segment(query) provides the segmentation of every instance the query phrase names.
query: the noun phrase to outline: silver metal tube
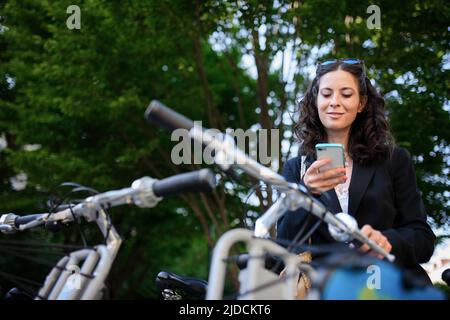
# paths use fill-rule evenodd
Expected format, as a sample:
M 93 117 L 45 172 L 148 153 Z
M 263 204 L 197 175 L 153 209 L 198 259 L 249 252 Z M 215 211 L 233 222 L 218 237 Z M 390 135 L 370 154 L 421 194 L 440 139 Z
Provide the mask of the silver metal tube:
M 65 286 L 67 285 L 67 280 L 72 273 L 72 271 L 79 267 L 78 266 L 79 261 L 82 260 L 89 255 L 91 249 L 81 249 L 83 250 L 78 250 L 70 253 L 69 259 L 64 269 L 59 276 L 48 297 L 49 300 L 56 300 L 61 299 L 60 294 Z
M 122 240 L 116 230 L 111 224 L 105 211 L 102 210 L 98 213 L 97 224 L 103 235 L 106 239 L 106 246 L 102 245 L 96 247 L 98 254 L 99 252 L 100 257 L 95 270 L 93 273 L 94 279 L 88 282 L 84 291 L 79 298 L 85 300 L 97 299 L 104 286 L 104 282 L 110 271 L 113 263 L 121 246 Z
M 113 227 L 111 227 L 107 240 L 107 246 L 101 245 L 95 248 L 97 251 L 90 249 L 84 249 L 73 252 L 59 261 L 58 266 L 64 268 L 65 270 L 54 268 L 48 276 L 44 285 L 39 292 L 39 296 L 52 300 L 72 300 L 77 299 L 86 300 L 90 300 L 98 298 L 104 286 L 104 281 L 109 273 L 122 241 Z M 69 278 L 72 274 L 72 270 L 76 270 L 84 274 L 92 274 L 93 279 L 88 279 L 80 275 L 77 287 L 74 287 Z M 106 234 L 105 222 L 106 217 L 99 217 L 98 223 Z M 79 265 L 81 260 L 85 260 L 80 270 Z
M 384 256 L 388 261 L 393 262 L 395 261 L 395 256 L 386 252 L 385 250 L 376 243 L 360 232 L 360 230 L 357 230 L 353 232 L 353 234 L 354 238 L 363 243 L 366 243 L 371 249 Z
M 234 243 L 241 241 L 248 241 L 252 238 L 252 234 L 247 229 L 232 229 L 221 236 L 214 248 L 208 280 L 208 287 L 206 297 L 207 300 L 220 300 L 223 293 L 226 270 L 226 263 L 224 260 L 228 255 L 229 250 Z
M 235 164 L 250 175 L 259 179 L 272 185 L 288 186 L 289 184 L 283 177 L 269 168 L 262 165 L 249 157 L 233 144 L 224 142 L 205 131 L 200 127 L 194 124 L 194 127 L 188 132 L 192 139 L 201 143 L 206 144 L 218 152 L 222 152 L 229 157 L 227 157 L 229 164 Z
M 86 201 L 88 203 L 94 203 L 99 206 L 105 206 L 112 207 L 125 204 L 133 204 L 133 198 L 139 191 L 135 189 L 131 188 L 125 188 L 117 190 L 114 190 L 103 193 L 87 198 Z
M 61 293 L 58 298 L 58 300 L 75 300 L 79 299 L 88 283 L 93 280 L 85 275 L 91 275 L 99 259 L 99 254 L 94 250 L 90 250 L 90 252 L 84 261 L 80 270 L 80 275 L 76 275 L 79 277 L 76 284 L 78 286 L 71 285 L 65 293 L 64 295 Z
M 250 292 L 242 297 L 242 299 L 265 299 L 276 300 L 280 299 L 287 300 L 292 300 L 296 297 L 297 282 L 299 274 L 298 265 L 298 260 L 297 256 L 290 253 L 284 248 L 270 240 L 264 239 L 253 238 L 246 244 L 250 247 L 249 252 L 250 257 L 263 257 L 265 253 L 269 252 L 282 258 L 286 267 L 286 275 L 285 280 L 280 279 L 278 275 L 265 269 L 265 262 L 263 258 L 259 259 L 255 258 L 251 259 L 247 262 L 248 275 L 248 279 L 244 279 L 246 286 Z M 269 287 L 261 289 L 269 283 L 273 284 Z M 281 295 L 275 294 L 281 288 Z
M 257 219 L 255 223 L 255 227 L 254 236 L 259 237 L 265 237 L 269 236 L 269 230 L 284 213 L 287 209 L 286 200 L 285 194 L 282 194 L 277 200 L 262 216 Z
M 239 242 L 245 242 L 250 249 L 249 252 L 253 255 L 261 256 L 265 252 L 270 252 L 280 256 L 284 261 L 287 267 L 287 274 L 298 274 L 297 265 L 298 261 L 296 256 L 290 253 L 284 248 L 267 239 L 254 238 L 252 231 L 240 228 L 238 229 L 233 229 L 224 233 L 215 246 L 213 253 L 208 283 L 208 288 L 206 298 L 208 300 L 218 300 L 222 298 L 226 272 L 226 260 L 231 246 Z M 247 263 L 248 278 L 244 280 L 244 288 L 251 289 L 262 285 L 259 277 L 261 270 L 264 270 L 264 262 L 259 259 L 253 259 Z M 294 299 L 297 280 L 295 277 L 290 277 L 286 281 L 283 288 L 283 297 L 286 299 Z M 277 297 L 273 297 L 275 300 Z
M 86 288 L 80 297 L 81 300 L 91 300 L 100 298 L 100 293 L 104 286 L 105 279 L 108 275 L 115 257 L 105 245 L 101 245 L 96 248 L 100 256 L 97 266 L 93 273 L 94 279 L 87 284 Z
M 37 297 L 34 299 L 38 300 L 47 299 L 51 291 L 63 270 L 66 266 L 68 261 L 69 261 L 69 256 L 65 256 L 59 260 L 57 264 L 46 277 L 44 284 L 39 291 Z

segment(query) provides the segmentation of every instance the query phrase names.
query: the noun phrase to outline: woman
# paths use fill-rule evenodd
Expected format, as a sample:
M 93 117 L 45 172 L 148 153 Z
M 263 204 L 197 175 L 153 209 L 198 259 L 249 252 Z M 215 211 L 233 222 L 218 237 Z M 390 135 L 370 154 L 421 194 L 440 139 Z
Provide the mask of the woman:
M 287 161 L 283 169 L 283 175 L 290 182 L 302 183 L 334 213 L 345 212 L 355 217 L 363 233 L 396 257 L 396 261 L 401 267 L 409 269 L 429 283 L 429 278 L 419 264 L 428 261 L 433 253 L 435 237 L 426 219 L 426 215 L 422 199 L 416 184 L 416 179 L 411 159 L 406 150 L 394 146 L 384 113 L 384 100 L 371 84 L 365 73 L 363 62 L 356 59 L 338 59 L 321 63 L 313 80 L 300 104 L 300 118 L 294 129 L 296 136 L 301 140 L 300 156 Z M 322 142 L 343 144 L 345 149 L 346 167 L 331 169 L 327 171 L 319 171 L 328 161 L 315 159 L 315 145 Z M 310 215 L 301 209 L 294 212 L 288 212 L 278 221 L 277 238 L 292 240 Z M 313 244 L 322 244 L 334 242 L 326 226 L 323 222 L 310 239 Z M 301 177 L 302 158 L 306 169 Z M 370 250 L 365 244 L 360 249 L 365 252 Z

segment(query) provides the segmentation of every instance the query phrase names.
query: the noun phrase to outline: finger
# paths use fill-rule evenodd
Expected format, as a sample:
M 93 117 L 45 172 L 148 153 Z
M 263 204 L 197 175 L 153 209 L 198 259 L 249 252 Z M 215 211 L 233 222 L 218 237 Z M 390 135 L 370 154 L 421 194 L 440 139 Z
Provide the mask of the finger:
M 317 183 L 313 176 L 312 175 L 308 176 L 305 175 L 304 180 L 303 180 L 305 184 L 308 188 L 310 192 L 316 194 L 320 194 L 322 191 L 317 188 Z
M 381 239 L 379 243 L 378 243 L 381 248 L 385 251 L 387 252 L 385 253 L 390 253 L 392 249 L 392 245 L 391 245 L 386 237 L 383 237 L 382 240 Z
M 378 231 L 374 229 L 373 228 L 371 232 L 369 236 L 368 234 L 369 239 L 377 243 L 382 241 L 382 236 L 383 238 L 382 234 Z
M 336 182 L 338 183 L 326 184 L 320 184 L 318 185 L 313 189 L 318 190 L 322 193 L 326 192 L 333 189 L 334 188 L 339 184 L 343 182 Z
M 322 179 L 327 179 L 336 177 L 340 177 L 346 174 L 346 169 L 344 168 L 335 168 L 320 173 L 319 172 L 318 177 Z
M 339 185 L 337 184 L 345 183 L 345 182 L 348 178 L 345 176 L 342 176 L 338 177 L 333 177 L 325 179 L 320 180 L 320 186 L 328 186 L 332 185 L 333 187 Z
M 317 160 L 311 164 L 312 165 L 308 168 L 307 172 L 318 172 L 318 169 L 323 166 L 329 163 L 331 163 L 331 159 L 329 158 L 325 158 L 323 159 Z
M 371 226 L 366 224 L 361 229 L 361 233 L 365 235 L 366 237 L 370 237 L 371 233 L 372 233 L 373 229 Z M 366 252 L 370 250 L 370 248 L 367 244 L 363 244 L 360 248 L 360 249 L 362 252 Z
M 386 238 L 382 237 L 380 239 L 376 241 L 379 246 L 384 249 L 386 248 L 387 240 Z
M 370 248 L 367 244 L 365 244 L 361 246 L 360 249 L 362 252 L 367 252 L 371 249 Z
M 315 189 L 317 193 L 320 194 L 324 193 L 334 188 L 332 187 L 323 187 L 319 188 L 315 188 L 314 191 Z
M 375 243 L 380 247 L 384 249 L 386 246 L 387 240 L 379 231 L 375 230 L 371 233 L 371 234 L 369 238 L 371 240 Z
M 389 242 L 388 240 L 385 250 L 389 253 L 390 253 L 392 249 L 392 246 Z
M 385 238 L 382 234 L 375 230 L 372 234 L 372 240 L 382 249 L 387 253 L 389 253 L 391 248 L 390 247 L 389 249 L 390 245 L 386 237 Z M 373 250 L 372 251 L 376 257 L 380 259 L 384 259 L 386 257 L 385 256 L 377 251 Z
M 384 260 L 384 256 L 381 254 L 375 251 L 371 250 L 369 250 L 368 254 L 371 256 L 382 260 L 383 258 Z
M 377 251 L 373 250 L 372 251 L 378 259 L 384 259 L 384 255 Z M 382 246 L 381 248 L 384 250 L 384 249 Z
M 318 188 L 329 188 L 329 189 L 333 188 L 339 184 L 344 183 L 348 179 L 345 175 L 340 177 L 335 177 L 326 179 L 312 178 L 309 181 L 311 186 Z
M 321 183 L 317 183 L 314 185 L 316 185 L 315 189 L 320 191 L 322 193 L 326 192 L 333 189 L 335 186 L 339 184 L 340 183 L 325 184 Z
M 361 228 L 361 233 L 363 233 L 366 237 L 370 238 L 371 233 L 375 230 L 369 225 L 367 224 L 365 225 Z
M 337 177 L 325 179 L 321 179 L 318 175 L 310 175 L 304 177 L 304 182 L 307 187 L 311 189 L 316 189 L 321 188 L 319 189 L 327 188 L 327 190 L 333 188 L 337 185 L 343 183 L 347 180 L 346 176 Z
M 308 185 L 309 190 L 311 193 L 320 195 L 322 192 L 322 191 L 316 188 L 312 187 L 309 187 Z
M 340 168 L 328 170 L 324 173 L 318 173 L 315 167 L 319 166 L 321 161 L 326 163 L 329 162 L 329 159 L 324 159 L 318 161 L 308 169 L 303 179 L 304 182 L 307 187 L 313 190 L 316 189 L 320 189 L 320 192 L 324 192 L 329 190 L 333 188 L 338 184 L 345 182 L 347 178 L 344 179 L 345 175 L 345 168 Z M 329 178 L 337 180 L 329 180 Z M 343 178 L 340 180 L 335 178 Z

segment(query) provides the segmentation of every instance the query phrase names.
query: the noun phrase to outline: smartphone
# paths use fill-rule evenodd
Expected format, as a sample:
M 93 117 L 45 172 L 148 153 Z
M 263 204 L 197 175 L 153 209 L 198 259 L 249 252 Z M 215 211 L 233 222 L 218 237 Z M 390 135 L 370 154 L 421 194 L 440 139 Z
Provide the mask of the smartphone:
M 321 167 L 319 171 L 326 171 L 330 169 L 337 168 L 345 167 L 345 163 L 344 146 L 341 144 L 324 143 L 320 143 L 315 146 L 318 161 L 319 160 L 325 158 L 331 158 L 331 163 Z

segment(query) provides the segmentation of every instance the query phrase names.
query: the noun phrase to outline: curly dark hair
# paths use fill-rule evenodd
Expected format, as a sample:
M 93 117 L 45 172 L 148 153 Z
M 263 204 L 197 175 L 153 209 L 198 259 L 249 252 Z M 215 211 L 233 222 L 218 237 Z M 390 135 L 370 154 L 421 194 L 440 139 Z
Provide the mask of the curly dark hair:
M 300 116 L 298 121 L 294 126 L 294 132 L 296 136 L 301 142 L 300 154 L 315 157 L 315 144 L 320 143 L 327 142 L 327 135 L 318 113 L 317 100 L 319 86 L 319 82 L 322 76 L 329 72 L 337 70 L 343 70 L 349 72 L 358 80 L 360 98 L 367 97 L 367 102 L 362 112 L 358 113 L 351 127 L 348 145 L 348 152 L 352 159 L 359 164 L 364 165 L 383 160 L 388 158 L 393 150 L 394 140 L 390 132 L 388 123 L 385 116 L 385 103 L 383 98 L 377 91 L 366 76 L 363 64 L 347 64 L 340 60 L 336 60 L 334 63 L 323 65 L 318 68 L 316 76 L 309 86 L 305 95 L 299 104 L 299 108 Z

